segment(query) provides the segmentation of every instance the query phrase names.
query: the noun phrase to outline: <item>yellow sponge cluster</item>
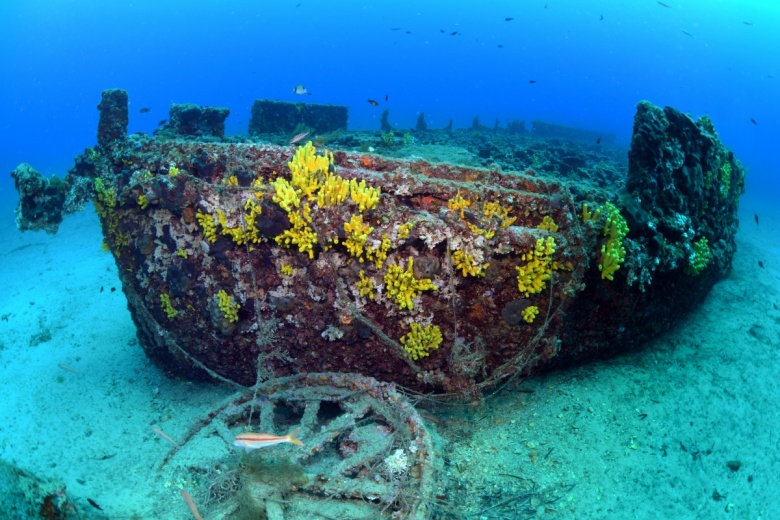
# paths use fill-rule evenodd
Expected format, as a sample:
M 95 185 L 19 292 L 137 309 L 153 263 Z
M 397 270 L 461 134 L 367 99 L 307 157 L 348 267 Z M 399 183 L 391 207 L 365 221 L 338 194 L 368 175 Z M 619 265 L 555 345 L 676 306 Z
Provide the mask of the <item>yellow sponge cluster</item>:
M 460 195 L 460 190 L 456 195 L 448 200 L 447 204 L 448 208 L 454 211 L 459 211 L 461 218 L 465 218 L 464 209 L 471 207 L 471 201 L 465 198 Z
M 287 247 L 297 246 L 299 251 L 307 253 L 312 260 L 314 256 L 313 246 L 317 243 L 317 236 L 315 232 L 309 224 L 312 222 L 311 214 L 311 210 L 308 204 L 304 203 L 300 211 L 294 211 L 287 214 L 292 227 L 275 237 L 277 244 Z
M 272 184 L 275 192 L 272 198 L 287 214 L 292 227 L 274 238 L 277 243 L 286 247 L 297 246 L 299 251 L 308 253 L 313 258 L 317 235 L 312 227 L 311 208 L 307 202 L 316 203 L 319 208 L 334 206 L 343 203 L 348 195 L 361 211 L 375 208 L 380 198 L 380 189 L 367 186 L 364 180 L 359 183 L 353 179 L 348 181 L 339 176 L 333 174 L 333 154 L 328 152 L 318 157 L 312 142 L 298 148 L 292 160 L 288 163 L 291 173 L 290 181 L 282 177 L 277 177 Z M 351 221 L 343 224 L 349 235 L 346 244 L 350 253 L 362 260 L 363 253 L 368 257 L 368 250 L 364 250 L 365 241 L 372 228 L 353 216 Z
M 258 243 L 262 242 L 263 238 L 255 225 L 257 218 L 262 212 L 262 207 L 258 202 L 260 195 L 259 189 L 252 197 L 247 200 L 244 206 L 244 212 L 243 216 L 244 224 L 231 227 L 228 222 L 228 216 L 224 211 L 217 209 L 213 215 L 207 213 L 197 212 L 196 219 L 202 227 L 206 240 L 213 243 L 217 240 L 217 222 L 222 228 L 222 234 L 231 238 L 236 244 L 241 245 L 249 243 Z M 214 217 L 216 216 L 216 224 Z
M 510 217 L 509 214 L 512 208 L 508 206 L 502 206 L 497 202 L 486 201 L 483 206 L 483 214 L 489 219 L 497 218 L 499 221 L 502 228 L 508 227 L 514 223 L 517 217 Z
M 557 232 L 559 229 L 559 227 L 549 215 L 545 215 L 543 220 L 540 224 L 536 226 L 537 229 L 541 229 L 546 230 L 552 232 Z
M 330 171 L 333 161 L 333 154 L 326 151 L 324 155 L 320 156 L 316 155 L 316 150 L 310 140 L 307 144 L 298 148 L 292 160 L 288 163 L 291 173 L 292 185 L 298 190 L 301 197 L 307 197 L 312 198 L 321 187 L 323 182 L 330 175 Z
M 161 293 L 160 298 L 161 306 L 163 311 L 166 315 L 168 319 L 173 319 L 178 315 L 178 311 L 173 306 L 170 296 L 166 293 Z
M 367 260 L 374 262 L 376 268 L 380 270 L 387 257 L 387 254 L 390 249 L 392 244 L 390 238 L 383 234 L 380 244 L 375 248 L 367 247 L 365 252 Z
M 337 205 L 345 201 L 350 190 L 350 184 L 341 177 L 336 175 L 329 175 L 317 194 L 317 203 L 319 207 L 327 207 Z
M 387 257 L 387 253 L 392 245 L 390 238 L 383 234 L 380 244 L 376 248 L 366 245 L 369 235 L 375 229 L 363 221 L 362 215 L 353 215 L 348 222 L 344 222 L 344 229 L 347 234 L 344 244 L 350 254 L 355 257 L 362 263 L 366 259 L 373 262 L 378 270 L 381 268 L 384 262 Z
M 416 279 L 413 273 L 413 258 L 409 258 L 407 269 L 405 270 L 398 265 L 390 265 L 384 277 L 385 287 L 385 292 L 388 298 L 394 299 L 401 310 L 407 309 L 412 311 L 413 307 L 412 300 L 424 290 L 437 290 L 430 279 Z
M 224 290 L 220 290 L 217 294 L 219 308 L 227 320 L 231 322 L 236 322 L 239 320 L 238 315 L 239 304 L 230 296 Z
M 521 259 L 528 262 L 523 266 L 516 266 L 519 291 L 527 297 L 540 292 L 545 288 L 546 282 L 551 278 L 552 266 L 552 256 L 555 251 L 555 242 L 553 236 L 546 239 L 539 238 L 534 249 L 522 255 Z
M 601 272 L 602 279 L 613 280 L 614 273 L 619 269 L 620 265 L 624 262 L 626 251 L 622 244 L 628 232 L 628 227 L 625 218 L 622 217 L 617 207 L 607 201 L 604 206 L 607 213 L 607 217 L 604 229 L 604 236 L 608 237 L 607 241 L 601 248 L 601 259 L 598 267 Z
M 369 299 L 373 299 L 374 297 L 375 286 L 373 280 L 370 278 L 366 277 L 364 272 L 362 269 L 359 273 L 359 280 L 355 283 L 361 297 L 366 297 Z
M 512 209 L 510 206 L 502 206 L 499 202 L 487 201 L 481 204 L 482 214 L 478 217 L 481 227 L 470 221 L 466 217 L 464 210 L 472 206 L 472 201 L 465 198 L 459 192 L 447 202 L 448 209 L 459 212 L 462 219 L 466 220 L 466 224 L 473 233 L 483 236 L 488 239 L 492 239 L 495 235 L 497 228 L 505 228 L 510 226 L 516 221 L 516 217 L 510 217 L 509 214 Z M 498 220 L 498 226 L 495 225 L 494 219 Z
M 272 184 L 275 190 L 275 195 L 271 198 L 275 202 L 285 211 L 289 213 L 300 206 L 300 200 L 299 191 L 295 189 L 285 178 L 277 177 Z
M 361 262 L 363 261 L 364 247 L 369 235 L 373 230 L 373 227 L 363 221 L 363 215 L 353 215 L 349 222 L 345 222 L 343 227 L 347 235 L 344 245 L 352 256 L 357 257 Z
M 411 323 L 410 327 L 411 331 L 399 339 L 404 348 L 407 356 L 413 360 L 417 360 L 429 356 L 431 351 L 438 349 L 442 342 L 443 338 L 440 328 L 436 325 L 430 326 L 422 326 L 417 323 Z
M 358 207 L 361 212 L 366 210 L 375 208 L 379 200 L 380 189 L 367 186 L 365 180 L 361 180 L 359 184 L 354 178 L 350 182 L 350 190 L 349 188 L 350 197 L 354 203 L 358 205 Z
M 354 179 L 347 181 L 341 177 L 333 174 L 333 153 L 327 152 L 322 156 L 317 155 L 311 141 L 305 145 L 298 148 L 292 160 L 288 163 L 291 173 L 290 182 L 278 176 L 273 184 L 277 194 L 273 198 L 285 211 L 290 212 L 293 207 L 297 208 L 302 200 L 306 198 L 316 201 L 320 207 L 334 206 L 345 201 L 348 195 L 361 211 L 376 208 L 382 190 L 366 185 L 365 180 L 358 182 Z
M 532 305 L 525 308 L 521 313 L 522 319 L 528 323 L 532 323 L 539 312 L 539 308 L 535 305 Z
M 207 241 L 212 243 L 216 242 L 217 238 L 217 228 L 212 215 L 206 213 L 198 212 L 196 214 L 196 218 L 199 223 L 203 229 L 205 237 Z
M 464 252 L 463 250 L 455 250 L 452 255 L 452 260 L 456 269 L 460 269 L 464 277 L 469 276 L 480 276 L 484 275 L 484 270 L 490 263 L 479 264 L 475 259 L 474 256 Z
M 257 216 L 261 214 L 261 206 L 251 199 L 248 199 L 244 207 L 245 211 L 244 218 L 245 226 L 240 226 L 230 227 L 228 223 L 228 218 L 226 213 L 220 210 L 216 210 L 217 219 L 222 228 L 222 234 L 231 238 L 236 244 L 241 245 L 249 243 L 258 243 L 262 242 L 262 238 L 255 224 Z

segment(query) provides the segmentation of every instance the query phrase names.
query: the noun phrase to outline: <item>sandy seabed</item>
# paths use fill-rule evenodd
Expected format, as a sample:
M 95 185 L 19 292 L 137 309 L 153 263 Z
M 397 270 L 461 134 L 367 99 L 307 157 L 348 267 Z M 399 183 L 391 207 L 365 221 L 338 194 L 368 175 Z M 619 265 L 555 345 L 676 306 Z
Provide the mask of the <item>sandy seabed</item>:
M 646 348 L 605 361 L 531 378 L 488 399 L 481 408 L 462 411 L 435 410 L 429 416 L 448 464 L 444 472 L 452 487 L 449 500 L 470 518 L 518 518 L 603 519 L 659 518 L 672 519 L 780 519 L 780 243 L 780 216 L 775 208 L 744 200 L 733 271 L 714 288 L 703 305 L 674 330 L 649 343 Z M 209 461 L 227 457 L 234 449 L 217 437 L 177 456 L 177 462 L 158 468 L 171 446 L 150 429 L 154 425 L 175 439 L 234 389 L 223 385 L 197 384 L 168 378 L 147 360 L 137 340 L 111 255 L 100 251 L 101 236 L 97 218 L 91 209 L 67 218 L 56 235 L 18 232 L 13 224 L 12 209 L 2 208 L 0 269 L 0 458 L 47 479 L 59 479 L 88 518 L 182 519 L 190 515 L 179 491 L 190 486 L 188 466 L 207 466 Z M 87 497 L 101 506 L 103 513 L 88 504 Z

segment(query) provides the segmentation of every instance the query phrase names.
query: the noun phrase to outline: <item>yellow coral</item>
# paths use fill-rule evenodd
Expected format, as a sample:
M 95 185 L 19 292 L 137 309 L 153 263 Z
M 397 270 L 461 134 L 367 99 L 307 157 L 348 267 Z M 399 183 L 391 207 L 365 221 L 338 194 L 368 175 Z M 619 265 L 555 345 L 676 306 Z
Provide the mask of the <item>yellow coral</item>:
M 365 180 L 361 180 L 359 184 L 355 179 L 350 179 L 350 198 L 358 207 L 361 212 L 366 210 L 375 208 L 379 200 L 380 193 L 380 189 L 367 186 Z
M 470 207 L 472 203 L 468 200 L 464 198 L 460 195 L 460 191 L 458 191 L 456 195 L 448 200 L 447 204 L 449 209 L 455 211 L 459 211 L 461 218 L 464 218 L 464 210 Z
M 551 232 L 557 232 L 559 229 L 559 227 L 549 215 L 545 216 L 540 224 L 536 226 L 538 229 L 547 230 Z
M 238 314 L 238 310 L 241 306 L 230 296 L 224 290 L 220 290 L 217 294 L 219 308 L 227 321 L 236 322 L 239 320 Z
M 294 209 L 300 207 L 300 198 L 299 194 L 287 180 L 281 177 L 277 177 L 272 184 L 275 190 L 275 195 L 273 195 L 272 200 L 278 204 L 284 210 L 288 213 Z
M 492 239 L 495 234 L 495 229 L 482 229 L 475 225 L 467 221 L 466 223 L 470 230 L 476 234 L 483 235 L 487 239 Z
M 436 325 L 430 326 L 422 326 L 417 323 L 410 323 L 410 332 L 400 338 L 400 342 L 404 347 L 407 357 L 413 360 L 417 360 L 429 356 L 431 351 L 437 350 L 442 342 L 443 338 L 440 328 Z
M 468 254 L 461 250 L 455 250 L 452 255 L 452 260 L 456 269 L 460 269 L 464 276 L 480 276 L 484 275 L 484 269 L 489 265 L 488 263 L 480 264 L 474 259 L 473 255 Z
M 405 270 L 398 265 L 390 265 L 384 277 L 385 287 L 385 292 L 388 298 L 395 300 L 401 310 L 407 309 L 412 311 L 413 307 L 412 300 L 424 290 L 435 290 L 437 289 L 430 279 L 416 279 L 413 273 L 413 258 L 409 258 L 407 269 Z
M 364 247 L 369 235 L 373 230 L 373 227 L 363 222 L 363 215 L 353 215 L 349 222 L 345 222 L 343 226 L 346 233 L 348 234 L 344 244 L 351 255 L 358 258 L 361 262 L 363 261 Z
M 601 272 L 602 279 L 613 280 L 614 274 L 625 260 L 626 251 L 622 244 L 628 232 L 628 227 L 625 218 L 622 217 L 617 207 L 607 201 L 604 206 L 607 212 L 607 217 L 604 229 L 604 236 L 608 237 L 607 242 L 601 246 L 601 259 L 598 267 Z
M 373 280 L 366 277 L 364 272 L 362 269 L 359 274 L 360 279 L 356 282 L 356 286 L 358 290 L 361 297 L 366 297 L 369 299 L 373 299 L 374 297 L 375 286 Z
M 397 232 L 397 236 L 399 240 L 404 240 L 408 238 L 412 227 L 412 223 L 406 223 L 398 227 Z
M 538 293 L 544 289 L 546 285 L 546 281 L 551 278 L 552 266 L 552 256 L 555 251 L 555 242 L 552 236 L 545 239 L 539 238 L 534 249 L 522 255 L 521 259 L 528 262 L 523 266 L 516 266 L 518 286 L 519 291 L 528 297 L 532 294 Z
M 148 207 L 149 203 L 149 201 L 145 194 L 141 194 L 138 198 L 137 201 L 141 209 L 144 210 Z
M 258 243 L 264 239 L 260 234 L 255 224 L 258 216 L 262 213 L 262 206 L 252 199 L 248 199 L 245 204 L 244 209 L 246 213 L 244 214 L 245 230 L 245 237 L 247 242 Z M 257 193 L 255 196 L 258 197 Z
M 521 315 L 524 321 L 528 323 L 532 323 L 537 315 L 539 314 L 539 309 L 537 305 L 532 305 L 527 307 L 522 311 L 521 310 Z
M 367 246 L 365 250 L 366 259 L 370 261 L 374 262 L 376 268 L 380 270 L 387 257 L 387 253 L 391 246 L 391 240 L 384 234 L 378 247 L 374 248 Z
M 216 242 L 217 238 L 217 232 L 216 225 L 212 216 L 212 215 L 200 212 L 196 212 L 196 218 L 199 223 L 203 229 L 207 241 L 212 243 Z
M 229 227 L 226 213 L 220 210 L 216 210 L 217 219 L 222 228 L 222 234 L 231 238 L 237 245 L 243 245 L 246 241 L 245 231 L 239 227 Z
M 178 311 L 173 306 L 170 297 L 167 293 L 161 293 L 160 296 L 161 306 L 163 311 L 166 315 L 168 319 L 173 319 L 178 315 Z
M 293 268 L 291 265 L 287 264 L 282 264 L 280 268 L 281 273 L 284 275 L 289 276 L 293 274 Z
M 600 216 L 602 209 L 600 206 L 595 212 L 591 212 L 587 203 L 583 203 L 582 213 L 581 217 L 584 222 L 596 221 Z
M 516 221 L 516 217 L 509 217 L 509 213 L 512 208 L 508 206 L 502 206 L 497 202 L 486 201 L 483 206 L 483 214 L 489 219 L 495 217 L 499 219 L 501 227 L 504 228 L 508 227 Z
M 277 244 L 287 247 L 294 245 L 298 247 L 299 252 L 306 252 L 312 260 L 314 256 L 313 248 L 317 243 L 317 236 L 315 232 L 309 225 L 312 221 L 310 214 L 310 207 L 304 203 L 300 212 L 296 211 L 289 213 L 288 217 L 292 227 L 286 230 L 281 234 L 275 237 Z
M 317 194 L 317 203 L 319 207 L 323 207 L 334 206 L 343 202 L 348 196 L 350 188 L 350 184 L 341 177 L 336 175 L 329 175 Z
M 291 173 L 292 186 L 297 189 L 300 197 L 313 197 L 322 184 L 322 180 L 329 174 L 331 166 L 333 162 L 333 153 L 327 152 L 320 156 L 316 155 L 316 150 L 311 141 L 302 146 L 298 147 L 292 160 L 288 163 Z
M 94 188 L 98 199 L 93 201 L 96 211 L 100 217 L 107 218 L 113 211 L 117 204 L 116 194 L 115 190 L 111 187 L 106 186 L 104 180 L 98 177 L 94 181 Z

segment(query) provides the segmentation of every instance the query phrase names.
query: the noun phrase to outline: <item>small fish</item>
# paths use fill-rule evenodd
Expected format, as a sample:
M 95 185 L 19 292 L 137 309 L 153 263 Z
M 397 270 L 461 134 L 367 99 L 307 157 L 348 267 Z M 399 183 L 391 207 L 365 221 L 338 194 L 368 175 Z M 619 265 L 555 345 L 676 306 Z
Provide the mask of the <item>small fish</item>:
M 602 21 L 604 20 L 603 14 L 600 14 L 600 16 L 599 20 Z
M 695 36 L 691 33 L 683 29 L 681 29 L 681 32 L 686 35 L 690 37 L 695 38 Z
M 195 503 L 192 497 L 186 490 L 182 489 L 181 491 L 181 495 L 188 507 L 195 520 L 203 520 L 202 516 L 201 516 Z
M 596 144 L 600 144 L 601 142 L 601 136 L 599 136 L 596 141 Z
M 506 17 L 504 20 L 508 22 L 509 21 L 511 21 L 515 19 L 512 17 Z
M 164 432 L 160 429 L 153 426 L 150 426 L 151 431 L 176 447 L 177 447 L 181 446 L 174 440 Z
M 394 31 L 399 31 L 402 29 L 398 27 L 394 27 L 389 30 Z
M 99 506 L 95 501 L 90 498 L 87 498 L 87 501 L 90 505 L 98 510 L 103 511 L 102 507 Z
M 412 34 L 412 32 L 410 31 L 405 31 L 405 34 L 409 35 L 407 34 Z
M 757 226 L 758 224 L 759 226 L 759 216 L 756 214 L 754 214 L 754 218 Z
M 534 79 L 530 80 L 529 79 L 529 84 L 535 84 L 536 82 L 536 80 L 532 80 Z
M 309 135 L 310 131 L 306 131 L 306 132 L 299 133 L 294 136 L 289 142 L 290 145 L 294 144 L 300 141 L 304 138 Z
M 281 443 L 288 442 L 300 446 L 304 444 L 297 438 L 300 428 L 296 428 L 286 436 L 276 436 L 271 434 L 263 433 L 245 432 L 237 435 L 233 442 L 234 446 L 242 447 L 248 451 L 273 446 Z
M 455 31 L 450 33 L 450 36 L 454 36 L 459 35 L 461 34 L 457 31 Z
M 445 33 L 446 31 L 442 29 L 440 29 L 440 33 Z
M 764 266 L 763 262 L 759 260 L 758 263 L 759 267 L 763 269 L 764 267 Z
M 297 85 L 291 90 L 297 95 L 304 95 L 306 94 L 311 95 L 311 94 L 306 88 L 304 85 Z
M 160 126 L 164 125 L 167 121 L 168 120 L 164 119 L 158 122 L 158 126 Z
M 70 366 L 63 363 L 59 363 L 58 366 L 64 370 L 71 372 L 78 375 L 81 375 L 81 372 Z
M 378 106 L 379 104 L 379 102 L 375 100 L 371 99 L 367 99 L 367 101 L 370 105 L 374 106 Z
M 757 125 L 757 123 L 755 119 L 754 118 L 750 118 L 750 122 L 755 125 Z
M 502 44 L 498 44 L 497 47 L 500 48 L 504 48 L 504 45 Z
M 659 1 L 657 1 L 657 4 L 663 7 L 667 8 L 671 8 L 671 6 L 663 2 Z
M 745 25 L 749 26 L 753 26 L 754 25 L 753 22 L 745 21 L 741 22 Z
M 150 112 L 151 109 L 147 107 L 143 107 L 138 111 L 141 113 L 146 113 Z
M 385 102 L 388 102 L 389 97 L 386 93 L 385 98 Z

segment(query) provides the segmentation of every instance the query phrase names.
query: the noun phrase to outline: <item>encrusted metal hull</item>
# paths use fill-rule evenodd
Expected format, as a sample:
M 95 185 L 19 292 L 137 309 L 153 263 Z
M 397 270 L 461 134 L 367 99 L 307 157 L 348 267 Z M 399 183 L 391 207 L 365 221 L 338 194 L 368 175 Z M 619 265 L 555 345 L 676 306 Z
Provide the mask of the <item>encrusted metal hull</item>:
M 117 132 L 112 117 L 122 125 L 122 99 L 106 102 L 113 110 L 102 110 L 101 124 L 111 135 L 99 136 L 99 146 L 86 152 L 65 180 L 71 202 L 81 194 L 96 201 L 107 246 L 114 255 L 140 341 L 149 357 L 170 372 L 191 377 L 211 375 L 249 386 L 270 377 L 309 372 L 355 372 L 420 390 L 470 395 L 513 376 L 554 364 L 631 348 L 664 331 L 696 305 L 729 267 L 735 250 L 736 210 L 745 174 L 705 121 L 695 122 L 676 111 L 640 103 L 625 189 L 619 181 L 603 186 L 528 170 L 520 172 L 437 164 L 420 159 L 399 159 L 335 150 L 330 160 L 322 149 L 306 160 L 329 162 L 297 185 L 291 171 L 297 148 L 249 143 L 154 138 Z M 33 184 L 34 172 L 16 169 L 22 197 L 18 218 L 21 227 L 36 228 L 24 186 Z M 354 182 L 342 199 L 325 182 Z M 298 207 L 285 197 L 284 186 L 298 190 Z M 373 205 L 362 199 L 371 188 L 381 193 Z M 610 258 L 602 249 L 621 248 Z M 622 224 L 610 227 L 610 214 Z

